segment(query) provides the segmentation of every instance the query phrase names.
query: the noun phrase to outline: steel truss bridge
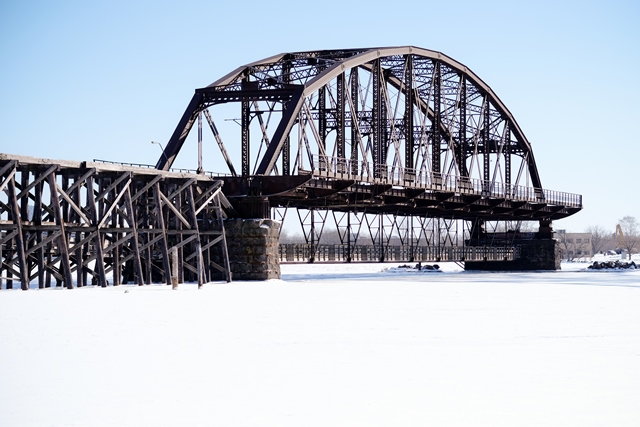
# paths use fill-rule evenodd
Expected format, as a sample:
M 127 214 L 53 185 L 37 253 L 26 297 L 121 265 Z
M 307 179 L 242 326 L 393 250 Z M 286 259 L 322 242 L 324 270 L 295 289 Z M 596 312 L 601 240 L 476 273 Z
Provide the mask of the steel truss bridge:
M 543 188 L 530 144 L 511 113 L 488 85 L 462 64 L 439 52 L 409 46 L 403 47 L 314 51 L 282 54 L 241 66 L 208 86 L 197 90 L 154 168 L 99 162 L 56 161 L 0 154 L 0 287 L 11 288 L 16 280 L 24 290 L 36 281 L 39 287 L 96 284 L 106 287 L 109 276 L 114 284 L 129 280 L 141 284 L 169 280 L 172 274 L 200 283 L 222 276 L 231 281 L 231 271 L 224 231 L 224 217 L 282 219 L 290 208 L 297 212 L 306 242 L 294 246 L 281 241 L 279 256 L 282 261 L 364 261 L 511 260 L 519 256 L 516 240 L 550 238 L 551 222 L 582 210 L 582 196 Z M 227 169 L 223 174 L 204 173 L 202 161 L 203 127 L 209 127 Z M 198 166 L 194 172 L 170 170 L 197 122 Z M 541 230 L 526 236 L 518 226 L 505 225 L 499 233 L 486 233 L 487 224 L 518 224 L 523 221 L 539 221 Z M 219 132 L 217 123 L 228 118 L 229 107 L 240 124 L 238 134 Z M 333 219 L 338 241 L 331 244 L 321 242 L 325 225 Z M 175 266 L 169 266 L 170 254 L 177 259 Z
M 194 125 L 198 128 L 198 171 L 202 171 L 203 127 L 209 127 L 226 165 L 223 191 L 243 217 L 268 216 L 270 208 L 294 208 L 319 212 L 343 213 L 348 221 L 358 214 L 411 217 L 423 222 L 435 219 L 466 222 L 472 236 L 479 235 L 488 221 L 508 222 L 537 221 L 544 225 L 582 210 L 581 195 L 543 189 L 530 142 L 511 113 L 489 86 L 466 66 L 439 52 L 410 46 L 398 47 L 314 51 L 280 54 L 239 67 L 208 86 L 197 89 L 156 165 L 159 170 L 170 170 Z M 240 126 L 237 133 L 223 135 L 216 124 L 227 117 L 231 107 Z M 308 244 L 317 244 L 314 219 L 305 223 L 299 214 Z M 346 238 L 353 235 L 351 226 L 336 220 L 337 228 L 348 227 L 350 231 L 340 234 Z M 384 241 L 382 232 L 371 241 Z

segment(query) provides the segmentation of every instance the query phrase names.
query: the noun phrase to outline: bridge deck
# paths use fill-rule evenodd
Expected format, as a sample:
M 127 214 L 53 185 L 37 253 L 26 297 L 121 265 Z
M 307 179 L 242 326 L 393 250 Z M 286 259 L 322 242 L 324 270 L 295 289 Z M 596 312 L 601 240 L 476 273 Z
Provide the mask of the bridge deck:
M 312 170 L 299 170 L 297 175 L 281 176 L 220 177 L 225 183 L 223 190 L 229 198 L 246 197 L 250 186 L 259 189 L 259 193 L 269 198 L 271 206 L 286 206 L 307 209 L 323 209 L 340 211 L 361 212 L 365 211 L 372 214 L 389 213 L 411 216 L 429 216 L 473 221 L 479 218 L 490 221 L 511 220 L 558 220 L 582 210 L 582 195 L 537 188 L 484 181 L 441 174 L 426 174 L 407 169 L 386 167 L 376 172 L 371 170 L 365 163 L 352 162 L 348 159 L 326 157 L 316 158 Z

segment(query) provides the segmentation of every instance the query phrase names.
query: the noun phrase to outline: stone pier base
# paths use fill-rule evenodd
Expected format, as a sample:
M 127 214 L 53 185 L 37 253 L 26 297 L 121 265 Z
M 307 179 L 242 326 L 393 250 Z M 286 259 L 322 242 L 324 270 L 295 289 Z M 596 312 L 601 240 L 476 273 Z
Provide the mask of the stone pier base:
M 231 271 L 233 280 L 264 280 L 280 278 L 280 267 L 278 253 L 278 239 L 280 223 L 269 219 L 226 219 L 225 224 L 225 231 Z
M 500 271 L 521 271 L 544 270 L 560 270 L 561 254 L 559 246 L 557 241 L 553 239 L 535 239 L 533 240 L 516 240 L 512 244 L 520 247 L 520 258 L 513 261 L 489 261 L 465 262 L 465 270 Z

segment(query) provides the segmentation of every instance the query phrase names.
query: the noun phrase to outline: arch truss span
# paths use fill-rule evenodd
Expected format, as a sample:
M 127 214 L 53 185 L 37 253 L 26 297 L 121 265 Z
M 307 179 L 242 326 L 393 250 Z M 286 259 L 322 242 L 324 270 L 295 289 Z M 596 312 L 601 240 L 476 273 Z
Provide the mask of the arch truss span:
M 321 194 L 326 204 L 331 202 L 327 194 L 342 194 L 342 204 L 354 202 L 346 194 L 357 192 L 358 186 L 386 185 L 405 188 L 401 195 L 393 194 L 415 208 L 426 193 L 429 206 L 446 201 L 445 195 L 465 197 L 457 202 L 456 209 L 478 212 L 500 212 L 510 217 L 516 211 L 533 216 L 534 208 L 521 210 L 522 204 L 510 204 L 494 210 L 504 200 L 555 206 L 547 213 L 536 208 L 537 215 L 552 218 L 567 216 L 582 209 L 581 196 L 543 190 L 531 145 L 511 113 L 489 86 L 464 65 L 439 52 L 410 46 L 398 47 L 313 51 L 281 54 L 242 66 L 206 87 L 197 90 L 156 165 L 158 169 L 168 170 L 177 158 L 193 126 L 198 123 L 198 145 L 202 144 L 202 127 L 210 127 L 227 169 L 227 188 L 250 187 L 264 195 L 290 193 L 293 199 L 309 199 Z M 219 124 L 230 117 L 216 114 L 217 109 L 237 106 L 233 117 L 237 124 L 228 135 L 219 130 Z M 478 198 L 495 200 L 470 207 Z M 376 196 L 384 197 L 387 191 L 376 187 Z M 296 175 L 310 179 L 285 179 Z M 321 183 L 319 190 L 309 183 Z

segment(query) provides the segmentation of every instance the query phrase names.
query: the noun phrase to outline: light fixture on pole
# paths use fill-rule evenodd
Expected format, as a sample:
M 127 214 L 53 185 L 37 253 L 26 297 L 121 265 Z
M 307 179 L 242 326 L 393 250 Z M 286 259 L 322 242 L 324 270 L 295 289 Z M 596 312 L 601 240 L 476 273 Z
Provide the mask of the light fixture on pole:
M 161 150 L 165 160 L 166 160 L 167 164 L 169 163 L 169 160 L 166 154 L 163 146 L 160 142 L 154 141 L 152 139 L 151 144 L 155 144 L 158 145 Z

